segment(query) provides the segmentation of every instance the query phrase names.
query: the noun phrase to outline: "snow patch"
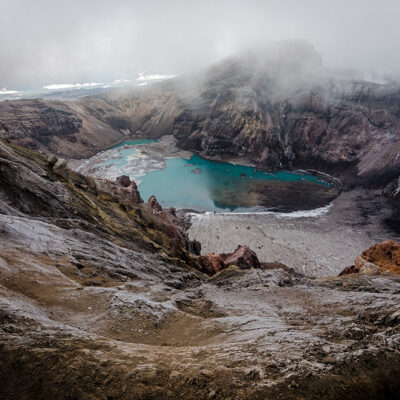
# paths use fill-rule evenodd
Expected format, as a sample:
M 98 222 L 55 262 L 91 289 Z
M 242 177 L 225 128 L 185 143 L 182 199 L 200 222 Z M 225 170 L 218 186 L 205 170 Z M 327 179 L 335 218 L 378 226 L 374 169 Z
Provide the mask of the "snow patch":
M 175 77 L 178 75 L 168 74 L 163 75 L 161 74 L 148 74 L 146 75 L 142 73 L 139 73 L 139 77 L 135 80 L 139 81 L 143 81 L 158 80 L 170 79 Z
M 0 89 L 0 95 L 1 95 L 18 94 L 19 92 L 20 91 L 12 90 L 8 90 L 8 89 L 4 87 L 3 89 Z
M 55 90 L 72 89 L 72 88 L 77 89 L 91 87 L 99 86 L 104 85 L 103 83 L 89 82 L 87 83 L 82 83 L 84 84 L 79 83 L 75 84 L 54 84 L 43 86 L 44 89 L 53 90 Z
M 264 211 L 242 212 L 215 212 L 209 211 L 202 213 L 187 213 L 192 217 L 196 218 L 200 218 L 215 215 L 273 215 L 279 218 L 312 218 L 319 217 L 328 213 L 333 204 L 331 202 L 329 205 L 311 210 L 303 210 L 285 213 L 284 212 Z

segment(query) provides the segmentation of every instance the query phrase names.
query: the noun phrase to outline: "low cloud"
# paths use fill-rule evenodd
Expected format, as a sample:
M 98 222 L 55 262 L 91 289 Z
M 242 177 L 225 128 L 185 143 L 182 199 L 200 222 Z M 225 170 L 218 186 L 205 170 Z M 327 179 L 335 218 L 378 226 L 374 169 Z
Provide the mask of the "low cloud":
M 144 76 L 175 75 L 199 69 L 245 48 L 265 42 L 293 39 L 300 39 L 312 43 L 321 55 L 323 64 L 329 68 L 361 71 L 372 79 L 400 78 L 400 3 L 396 0 L 367 1 L 363 0 L 338 0 L 334 1 L 314 0 L 205 0 L 201 1 L 179 0 L 149 0 L 145 1 L 125 0 L 71 0 L 67 2 L 50 0 L 1 0 L 0 5 L 0 87 L 12 90 L 50 86 L 57 82 L 110 82 L 121 77 L 134 82 L 140 72 Z

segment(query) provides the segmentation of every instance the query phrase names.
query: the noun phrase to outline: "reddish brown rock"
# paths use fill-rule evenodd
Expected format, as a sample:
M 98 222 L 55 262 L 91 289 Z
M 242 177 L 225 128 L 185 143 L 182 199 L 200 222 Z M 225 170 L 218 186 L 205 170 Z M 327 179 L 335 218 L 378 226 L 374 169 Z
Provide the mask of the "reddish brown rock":
M 201 266 L 201 271 L 206 273 L 207 275 L 211 276 L 215 274 L 225 268 L 226 268 L 226 266 L 223 259 L 220 255 L 213 253 L 209 253 L 207 254 L 199 257 L 199 261 Z
M 359 271 L 356 267 L 355 265 L 345 267 L 340 273 L 339 276 L 341 276 L 351 274 L 358 273 Z
M 235 265 L 242 269 L 260 268 L 260 263 L 257 256 L 255 252 L 248 247 L 239 245 L 233 253 L 221 256 L 224 258 L 224 262 L 226 266 Z
M 396 274 L 400 274 L 400 245 L 393 241 L 388 240 L 381 243 L 373 246 L 366 250 L 362 254 L 362 258 L 369 262 L 374 264 L 380 267 L 383 272 L 388 272 Z
M 210 253 L 199 257 L 199 261 L 201 265 L 201 270 L 211 276 L 233 264 L 241 269 L 261 268 L 261 265 L 255 252 L 248 247 L 239 245 L 236 250 L 232 253 L 219 255 L 214 253 Z
M 400 244 L 389 240 L 372 246 L 368 249 L 362 252 L 363 253 L 354 260 L 354 265 L 345 268 L 338 276 L 356 273 L 371 275 L 385 273 L 400 274 Z

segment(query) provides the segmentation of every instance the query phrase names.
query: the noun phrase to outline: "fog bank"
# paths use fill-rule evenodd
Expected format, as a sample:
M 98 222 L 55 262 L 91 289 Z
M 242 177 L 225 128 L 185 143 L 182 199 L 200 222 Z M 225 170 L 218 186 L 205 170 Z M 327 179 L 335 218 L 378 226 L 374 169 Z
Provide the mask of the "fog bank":
M 400 76 L 400 4 L 397 0 L 364 1 L 284 0 L 211 1 L 157 0 L 137 1 L 117 0 L 113 2 L 106 0 L 71 0 L 67 2 L 56 0 L 2 0 L 0 4 L 0 90 L 12 90 L 56 84 L 79 84 L 87 82 L 108 82 L 117 79 L 135 80 L 139 74 L 151 75 L 162 74 L 180 74 L 197 69 L 251 46 L 271 41 L 299 39 L 312 43 L 320 54 L 324 65 L 333 69 L 355 69 L 363 72 L 366 78 L 381 79 Z

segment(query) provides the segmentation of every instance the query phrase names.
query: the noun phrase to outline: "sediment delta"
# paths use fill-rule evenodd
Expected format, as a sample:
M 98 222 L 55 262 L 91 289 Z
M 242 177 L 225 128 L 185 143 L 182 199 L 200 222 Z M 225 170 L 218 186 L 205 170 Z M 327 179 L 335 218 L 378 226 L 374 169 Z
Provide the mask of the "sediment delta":
M 80 160 L 72 159 L 68 161 L 68 165 L 79 172 L 90 176 L 114 180 L 119 176 L 126 174 L 137 180 L 148 172 L 164 168 L 166 164 L 166 160 L 173 157 L 189 159 L 194 154 L 188 151 L 181 150 L 174 145 L 176 141 L 172 135 L 166 135 L 155 142 L 145 143 L 135 147 L 139 153 L 134 154 L 126 160 L 129 161 L 121 167 L 111 163 L 105 165 L 106 162 L 115 159 L 119 159 L 124 148 L 123 146 L 110 148 L 99 153 L 89 159 Z

